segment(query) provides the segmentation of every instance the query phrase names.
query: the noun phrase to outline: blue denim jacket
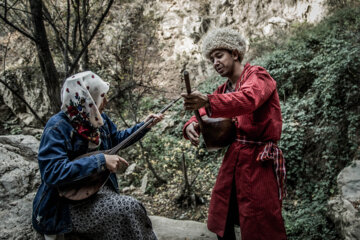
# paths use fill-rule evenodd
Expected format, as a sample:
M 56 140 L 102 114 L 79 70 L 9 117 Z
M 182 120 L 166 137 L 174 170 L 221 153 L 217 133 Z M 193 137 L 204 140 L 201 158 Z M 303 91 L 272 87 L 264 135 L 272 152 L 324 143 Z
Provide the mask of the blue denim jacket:
M 102 153 L 79 159 L 75 161 L 69 161 L 79 156 L 88 152 L 88 142 L 82 136 L 78 135 L 63 112 L 59 112 L 48 121 L 43 132 L 40 144 L 38 156 L 38 160 L 41 176 L 41 184 L 35 197 L 33 203 L 32 223 L 34 228 L 39 232 L 43 234 L 55 234 L 72 232 L 72 224 L 69 209 L 69 201 L 59 196 L 57 187 L 71 183 L 78 179 L 86 177 L 96 172 L 104 171 L 106 167 L 104 154 Z M 101 150 L 110 149 L 125 139 L 143 125 L 143 122 L 136 125 L 123 131 L 117 131 L 116 125 L 104 114 L 102 114 L 104 125 L 100 128 L 101 146 Z M 116 175 L 112 173 L 110 176 L 110 185 L 114 187 L 115 191 L 119 192 Z M 135 142 L 144 136 L 148 130 L 144 130 L 144 132 L 130 143 L 131 144 Z

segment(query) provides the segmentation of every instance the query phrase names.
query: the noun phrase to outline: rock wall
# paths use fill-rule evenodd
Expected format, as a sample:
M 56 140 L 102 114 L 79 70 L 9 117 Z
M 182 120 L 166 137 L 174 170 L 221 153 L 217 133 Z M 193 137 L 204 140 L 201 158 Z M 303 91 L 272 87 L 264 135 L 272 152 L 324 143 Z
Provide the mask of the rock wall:
M 0 78 L 3 81 L 13 90 L 25 100 L 38 115 L 41 118 L 49 117 L 48 115 L 50 108 L 50 102 L 46 92 L 45 84 L 42 77 L 40 69 L 33 67 L 19 67 L 19 68 L 1 73 Z M 2 96 L 2 100 L 5 104 L 20 121 L 23 126 L 33 126 L 38 127 L 42 124 L 38 121 L 20 98 L 19 98 L 10 90 L 2 84 L 0 84 L 0 95 Z
M 160 66 L 163 70 L 158 79 L 175 78 L 179 78 L 180 71 L 186 66 L 192 75 L 196 75 L 195 81 L 202 81 L 208 76 L 214 73 L 210 64 L 201 56 L 201 45 L 203 36 L 209 31 L 215 28 L 228 26 L 235 29 L 239 30 L 248 41 L 248 43 L 256 39 L 272 36 L 279 31 L 283 32 L 288 30 L 291 24 L 304 22 L 315 23 L 321 20 L 328 13 L 327 0 L 270 0 L 266 1 L 256 0 L 212 0 L 206 1 L 178 0 L 157 0 L 149 2 L 146 8 L 149 13 L 153 11 L 155 16 L 159 16 L 162 20 L 158 32 L 158 36 L 163 45 L 162 54 L 164 62 Z
M 2 52 L 0 59 L 1 68 L 0 75 L 0 79 L 8 85 L 20 95 L 37 113 L 41 117 L 45 118 L 49 111 L 49 98 L 46 93 L 45 84 L 39 67 L 37 67 L 37 58 L 36 49 L 33 43 L 18 32 L 15 31 L 10 33 L 6 32 L 2 33 L 0 37 L 0 49 Z M 13 115 L 19 119 L 22 126 L 41 126 L 41 123 L 38 122 L 23 102 L 20 99 L 0 82 L 0 98 L 3 98 L 0 102 L 0 108 L 10 109 Z M 8 118 L 8 113 L 2 112 L 7 115 L 0 117 L 0 124 Z

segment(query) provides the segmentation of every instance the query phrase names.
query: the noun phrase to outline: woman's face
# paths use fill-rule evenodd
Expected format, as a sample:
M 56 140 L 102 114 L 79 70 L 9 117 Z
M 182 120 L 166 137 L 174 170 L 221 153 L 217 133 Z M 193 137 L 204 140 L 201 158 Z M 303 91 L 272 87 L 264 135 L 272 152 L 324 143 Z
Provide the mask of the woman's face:
M 103 99 L 103 101 L 100 106 L 99 108 L 99 112 L 102 113 L 106 106 L 108 102 L 107 103 L 107 99 L 106 94 Z

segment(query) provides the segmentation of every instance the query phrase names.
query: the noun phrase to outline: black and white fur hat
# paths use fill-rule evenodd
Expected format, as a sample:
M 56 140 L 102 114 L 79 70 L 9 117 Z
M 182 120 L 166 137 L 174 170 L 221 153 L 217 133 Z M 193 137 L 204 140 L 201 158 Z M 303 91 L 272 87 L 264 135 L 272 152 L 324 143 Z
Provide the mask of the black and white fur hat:
M 205 37 L 203 41 L 202 48 L 202 52 L 205 57 L 209 59 L 210 59 L 210 55 L 214 50 L 219 49 L 237 50 L 240 56 L 241 61 L 242 60 L 244 56 L 246 49 L 246 42 L 244 38 L 236 31 L 232 29 L 228 28 L 218 28 L 208 33 Z

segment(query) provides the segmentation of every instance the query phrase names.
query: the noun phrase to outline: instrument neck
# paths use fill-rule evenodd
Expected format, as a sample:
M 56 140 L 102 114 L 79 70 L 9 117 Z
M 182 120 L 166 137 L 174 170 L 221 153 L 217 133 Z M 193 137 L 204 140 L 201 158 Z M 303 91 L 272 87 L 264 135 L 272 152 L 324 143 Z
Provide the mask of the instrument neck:
M 117 154 L 121 149 L 123 149 L 134 139 L 147 127 L 152 123 L 154 119 L 152 118 L 146 122 L 138 129 L 128 137 L 117 145 L 109 150 L 108 154 L 113 155 L 113 154 Z
M 204 129 L 203 128 L 203 124 L 204 126 L 203 121 L 198 110 L 195 110 L 194 113 L 199 124 L 200 130 Z
M 115 154 L 122 149 L 123 149 L 128 146 L 129 143 L 134 139 L 146 128 L 154 121 L 154 118 L 152 118 L 148 120 L 138 129 L 124 140 L 114 147 L 109 150 L 108 149 L 108 154 Z M 162 114 L 167 110 L 180 99 L 182 98 L 180 97 L 179 97 L 163 108 L 159 113 L 160 114 Z

